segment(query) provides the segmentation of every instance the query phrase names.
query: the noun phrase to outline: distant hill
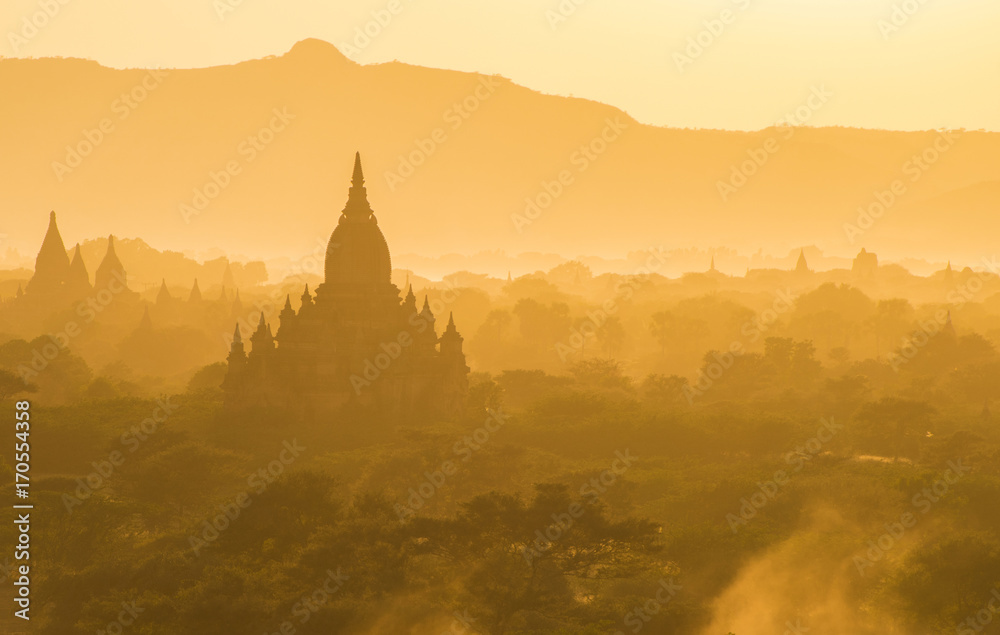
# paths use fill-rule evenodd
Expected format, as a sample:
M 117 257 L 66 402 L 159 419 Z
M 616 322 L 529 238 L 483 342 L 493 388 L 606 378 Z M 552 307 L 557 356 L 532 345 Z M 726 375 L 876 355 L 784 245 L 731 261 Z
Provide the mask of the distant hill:
M 157 290 L 164 279 L 172 293 L 186 299 L 195 279 L 199 281 L 200 289 L 214 299 L 220 295 L 225 270 L 228 264 L 233 278 L 227 293 L 233 294 L 237 288 L 250 288 L 267 281 L 267 271 L 263 262 L 230 262 L 226 257 L 218 257 L 201 263 L 180 253 L 167 250 L 161 251 L 149 246 L 143 239 L 119 239 L 115 241 L 116 253 L 126 269 L 133 290 L 140 291 Z M 97 268 L 107 251 L 108 238 L 100 238 L 81 242 L 81 253 L 92 282 Z M 68 245 L 71 258 L 73 253 L 73 247 Z
M 669 129 L 639 124 L 615 108 L 590 101 L 541 94 L 499 78 L 392 63 L 360 67 L 325 42 L 308 39 L 284 55 L 223 67 L 172 71 L 116 70 L 76 59 L 0 60 L 0 91 L 11 98 L 0 99 L 0 212 L 9 243 L 30 254 L 38 248 L 50 209 L 56 209 L 67 245 L 98 236 L 142 237 L 157 248 L 181 251 L 217 248 L 262 258 L 311 256 L 325 244 L 345 201 L 354 150 L 362 151 L 371 200 L 393 252 L 433 255 L 497 250 L 616 257 L 654 245 L 677 249 L 718 247 L 783 256 L 801 245 L 814 245 L 831 255 L 851 256 L 863 246 L 889 259 L 910 256 L 974 262 L 996 250 L 1000 133 L 965 132 L 914 182 L 911 158 L 932 148 L 939 134 L 831 128 L 741 132 Z M 907 190 L 873 226 L 851 244 L 843 224 L 857 221 L 857 206 L 875 203 L 874 192 L 888 189 L 899 178 Z M 724 200 L 717 185 L 754 154 L 760 163 L 763 151 L 768 159 L 744 185 Z M 181 210 L 206 189 L 217 196 L 186 222 Z M 67 145 L 86 151 L 88 142 L 97 146 L 76 166 Z M 526 215 L 526 199 L 547 203 L 554 193 L 552 205 Z M 416 164 L 407 178 L 399 177 L 402 156 Z M 593 143 L 590 159 L 580 148 Z M 216 191 L 212 176 L 225 185 Z

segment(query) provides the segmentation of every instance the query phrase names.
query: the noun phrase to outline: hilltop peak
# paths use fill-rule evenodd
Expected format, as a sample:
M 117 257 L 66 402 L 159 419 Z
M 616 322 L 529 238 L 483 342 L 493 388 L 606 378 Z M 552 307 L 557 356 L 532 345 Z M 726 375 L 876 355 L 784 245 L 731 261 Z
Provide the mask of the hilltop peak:
M 356 64 L 334 45 L 324 40 L 316 38 L 309 38 L 296 42 L 292 47 L 283 57 L 305 57 L 316 59 L 329 58 L 341 63 L 345 63 Z

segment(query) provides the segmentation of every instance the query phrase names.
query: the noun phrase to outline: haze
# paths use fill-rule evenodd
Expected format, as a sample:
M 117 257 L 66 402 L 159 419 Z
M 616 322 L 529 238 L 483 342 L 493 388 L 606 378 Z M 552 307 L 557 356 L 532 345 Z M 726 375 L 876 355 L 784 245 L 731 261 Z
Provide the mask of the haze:
M 948 2 L 885 0 L 688 0 L 667 3 L 644 0 L 623 4 L 602 0 L 514 0 L 501 3 L 401 0 L 399 10 L 366 46 L 360 47 L 349 57 L 364 64 L 398 60 L 415 65 L 503 75 L 524 86 L 547 93 L 585 97 L 622 108 L 639 121 L 661 126 L 758 130 L 774 123 L 799 102 L 802 88 L 823 80 L 839 97 L 809 124 L 912 130 L 938 127 L 1000 130 L 1000 102 L 995 79 L 1000 59 L 1000 42 L 994 36 L 1000 24 L 1000 5 L 989 0 L 952 0 Z M 212 0 L 69 2 L 27 43 L 10 38 L 38 8 L 37 0 L 8 0 L 0 10 L 0 28 L 6 35 L 0 54 L 13 57 L 63 56 L 93 59 L 111 67 L 208 67 L 284 53 L 299 41 L 313 36 L 336 44 L 345 54 L 375 13 L 387 9 L 390 0 L 326 2 L 311 0 L 296 2 L 294 12 L 279 0 Z M 709 46 L 689 64 L 679 64 L 675 56 L 728 9 L 733 16 L 717 36 L 701 36 Z

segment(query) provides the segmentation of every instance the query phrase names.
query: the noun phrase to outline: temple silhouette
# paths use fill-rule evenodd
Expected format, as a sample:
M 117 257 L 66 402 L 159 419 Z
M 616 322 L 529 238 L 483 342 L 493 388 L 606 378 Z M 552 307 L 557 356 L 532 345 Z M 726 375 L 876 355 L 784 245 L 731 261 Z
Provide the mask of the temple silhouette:
M 356 154 L 348 201 L 329 240 L 325 261 L 325 279 L 312 294 L 306 285 L 297 313 L 287 296 L 276 333 L 262 315 L 247 352 L 237 323 L 228 359 L 228 371 L 223 384 L 228 409 L 238 409 L 265 406 L 284 406 L 314 412 L 332 411 L 352 402 L 390 412 L 455 412 L 461 407 L 469 381 L 462 339 L 451 316 L 440 338 L 436 332 L 436 321 L 426 297 L 419 310 L 411 286 L 404 299 L 392 280 L 390 251 L 367 198 L 360 153 Z
M 24 291 L 19 288 L 17 298 L 31 307 L 53 309 L 66 306 L 89 296 L 99 297 L 103 294 L 111 294 L 126 297 L 131 301 L 137 300 L 137 294 L 128 289 L 126 270 L 115 252 L 114 237 L 109 235 L 106 254 L 95 272 L 94 284 L 90 283 L 89 275 L 82 257 L 79 242 L 75 247 L 71 261 L 56 223 L 56 215 L 54 211 L 49 214 L 49 225 L 36 259 L 35 270 Z

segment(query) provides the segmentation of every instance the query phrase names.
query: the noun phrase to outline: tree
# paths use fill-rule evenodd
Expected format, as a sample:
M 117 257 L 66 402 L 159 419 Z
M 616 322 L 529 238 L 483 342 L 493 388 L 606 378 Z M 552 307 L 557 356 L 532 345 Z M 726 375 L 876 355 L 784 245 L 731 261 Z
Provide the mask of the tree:
M 863 426 L 862 433 L 872 444 L 872 448 L 880 452 L 890 451 L 894 463 L 906 449 L 909 443 L 925 435 L 931 416 L 935 413 L 935 409 L 925 402 L 893 397 L 887 397 L 875 402 L 870 402 L 863 405 L 855 416 L 855 420 Z
M 620 352 L 625 340 L 625 331 L 618 317 L 613 316 L 606 319 L 604 323 L 597 329 L 597 339 L 602 345 L 606 354 L 612 358 L 616 357 Z
M 828 357 L 836 366 L 843 367 L 850 361 L 850 350 L 846 347 L 841 346 L 831 349 L 828 353 Z
M 498 346 L 503 343 L 505 332 L 509 327 L 513 317 L 509 311 L 502 309 L 494 309 L 488 314 L 484 323 L 482 329 L 495 334 L 495 342 Z
M 875 336 L 876 358 L 880 357 L 882 348 L 882 342 L 889 342 L 896 341 L 904 337 L 912 326 L 914 313 L 913 308 L 907 300 L 897 298 L 878 301 L 875 314 L 867 321 Z
M 12 340 L 0 345 L 0 366 L 15 370 L 21 382 L 27 381 L 36 385 L 40 400 L 43 395 L 46 405 L 67 403 L 79 397 L 82 391 L 90 384 L 92 373 L 87 363 L 70 349 L 56 347 L 50 337 L 42 335 L 29 342 L 22 340 Z M 54 346 L 56 350 L 55 357 L 47 356 L 36 367 L 35 360 L 42 356 L 42 351 L 50 351 Z
M 592 281 L 593 273 L 588 266 L 577 261 L 567 261 L 555 267 L 548 272 L 547 276 L 548 280 L 556 284 L 571 285 L 577 285 Z
M 162 509 L 164 517 L 183 512 L 199 503 L 213 494 L 212 487 L 224 484 L 240 474 L 234 470 L 238 459 L 235 453 L 196 443 L 183 441 L 182 434 L 160 431 L 144 442 L 152 447 L 146 448 L 141 459 L 130 459 L 121 468 L 121 479 L 114 483 L 120 491 L 138 500 L 158 506 Z
M 518 301 L 513 310 L 519 321 L 521 335 L 528 344 L 539 349 L 547 349 L 554 345 L 557 341 L 564 340 L 568 334 L 571 323 L 569 315 L 569 308 L 566 304 L 557 302 L 547 306 L 533 299 L 523 299 Z
M 214 393 L 221 392 L 221 386 L 227 372 L 228 366 L 225 362 L 217 362 L 203 367 L 196 372 L 189 381 L 187 387 L 187 391 L 191 393 Z
M 659 374 L 651 374 L 645 378 L 642 384 L 642 393 L 646 399 L 663 404 L 678 405 L 688 403 L 685 394 L 685 388 L 689 386 L 689 379 L 675 375 L 666 376 Z
M 709 327 L 704 321 L 685 316 L 681 316 L 665 311 L 656 313 L 651 316 L 650 331 L 653 336 L 660 345 L 661 349 L 661 354 L 665 355 L 668 348 L 676 348 L 702 338 L 709 334 Z
M 620 363 L 612 359 L 593 358 L 573 363 L 568 369 L 578 383 L 588 387 L 596 387 L 616 389 L 628 389 L 631 385 L 631 380 L 624 373 Z
M 579 351 L 582 355 L 586 353 L 586 345 L 589 338 L 597 336 L 593 329 L 593 324 L 592 319 L 588 316 L 581 316 L 573 319 L 572 326 L 574 333 L 579 333 L 580 341 Z
M 586 624 L 585 606 L 574 591 L 581 585 L 634 576 L 655 566 L 655 555 L 660 547 L 657 527 L 647 520 L 627 519 L 617 522 L 610 520 L 602 503 L 585 495 L 573 496 L 565 484 L 536 485 L 534 498 L 527 504 L 518 496 L 496 492 L 486 493 L 464 504 L 457 517 L 443 520 L 422 518 L 412 521 L 412 536 L 427 551 L 445 559 L 464 574 L 453 576 L 462 589 L 456 602 L 478 618 L 477 625 L 491 635 L 537 628 L 541 624 L 562 629 Z
M 36 385 L 25 381 L 20 377 L 11 371 L 4 369 L 0 369 L 0 401 L 4 401 L 9 398 L 24 392 L 36 392 L 38 389 Z
M 803 385 L 807 384 L 816 378 L 820 371 L 821 365 L 819 361 L 815 359 L 815 347 L 811 341 L 795 341 L 790 338 L 769 337 L 765 341 L 765 348 L 764 359 L 778 379 L 788 385 Z
M 661 350 L 661 354 L 665 355 L 667 347 L 675 339 L 676 325 L 677 321 L 675 317 L 672 313 L 664 311 L 656 313 L 651 316 L 650 331 L 660 346 Z
M 959 392 L 963 393 L 976 404 L 988 403 L 1000 396 L 1000 361 L 983 364 L 971 364 L 954 371 L 951 376 L 951 382 Z

